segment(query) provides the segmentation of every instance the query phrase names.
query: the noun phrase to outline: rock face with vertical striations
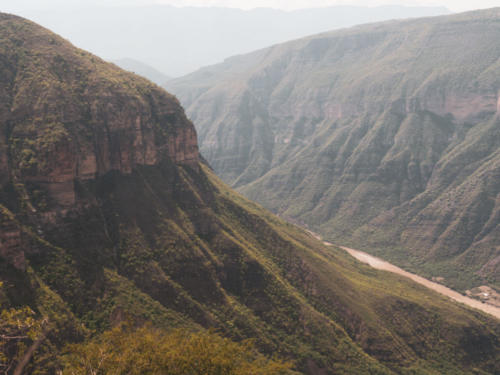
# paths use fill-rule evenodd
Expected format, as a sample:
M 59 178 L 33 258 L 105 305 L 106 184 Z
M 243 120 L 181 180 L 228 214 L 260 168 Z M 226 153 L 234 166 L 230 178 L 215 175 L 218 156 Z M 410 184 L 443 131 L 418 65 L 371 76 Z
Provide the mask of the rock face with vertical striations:
M 74 181 L 94 179 L 111 171 L 117 171 L 127 174 L 138 165 L 155 165 L 167 159 L 177 163 L 197 164 L 198 160 L 196 133 L 193 126 L 187 120 L 177 100 L 158 87 L 138 77 L 124 72 L 81 50 L 76 49 L 67 42 L 47 31 L 41 33 L 39 28 L 27 23 L 16 28 L 5 15 L 2 20 L 2 34 L 12 37 L 2 39 L 1 50 L 2 88 L 2 106 L 0 114 L 5 130 L 0 144 L 0 148 L 5 151 L 2 156 L 2 179 L 15 178 L 43 185 L 50 192 L 49 197 L 62 206 L 75 204 Z
M 460 289 L 488 283 L 500 286 L 500 217 L 498 213 L 500 198 L 500 135 L 499 131 L 500 73 L 500 8 L 455 15 L 366 25 L 313 36 L 229 59 L 225 62 L 169 82 L 166 87 L 178 96 L 198 128 L 201 152 L 225 181 L 273 211 L 308 225 L 337 243 L 364 248 L 429 276 L 444 277 L 446 283 Z
M 193 126 L 186 118 L 177 100 L 163 90 L 141 78 L 124 72 L 81 50 L 75 48 L 59 37 L 30 23 L 16 23 L 11 16 L 1 15 L 0 70 L 0 116 L 2 127 L 0 138 L 0 182 L 5 191 L 6 186 L 26 197 L 32 193 L 36 194 L 36 204 L 26 200 L 31 215 L 42 220 L 52 220 L 61 213 L 87 203 L 78 198 L 77 185 L 81 182 L 94 179 L 113 171 L 128 174 L 138 165 L 157 165 L 164 160 L 196 166 L 199 160 L 196 133 Z M 23 249 L 22 236 L 18 230 L 12 230 L 8 219 L 3 225 L 4 245 L 1 252 L 20 268 L 24 268 L 23 253 L 12 249 Z
M 29 372 L 46 374 L 57 373 L 64 362 L 59 356 L 65 344 L 85 339 L 85 334 L 97 335 L 123 321 L 160 327 L 196 330 L 209 327 L 234 340 L 253 338 L 259 352 L 292 360 L 295 371 L 310 375 L 434 373 L 471 374 L 480 371 L 491 374 L 500 372 L 500 325 L 493 318 L 465 308 L 397 276 L 379 272 L 357 263 L 340 249 L 326 247 L 304 231 L 281 220 L 237 194 L 221 182 L 199 156 L 195 131 L 176 99 L 158 87 L 74 47 L 57 36 L 31 22 L 0 13 L 1 122 L 0 239 L 0 308 L 28 306 L 40 317 L 47 316 L 53 328 L 29 365 Z

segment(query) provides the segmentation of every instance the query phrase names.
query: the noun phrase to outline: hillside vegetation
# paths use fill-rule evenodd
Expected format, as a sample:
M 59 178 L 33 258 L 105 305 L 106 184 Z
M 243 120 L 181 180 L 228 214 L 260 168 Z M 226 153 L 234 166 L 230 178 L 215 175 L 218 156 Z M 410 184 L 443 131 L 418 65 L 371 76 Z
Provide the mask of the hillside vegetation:
M 430 277 L 444 277 L 444 282 L 460 290 L 487 283 L 500 287 L 500 151 L 500 44 L 500 8 L 448 16 L 372 24 L 316 35 L 237 57 L 168 83 L 168 89 L 178 96 L 197 127 L 201 152 L 222 178 L 245 195 L 284 217 L 308 226 L 333 242 L 366 250 Z
M 101 373 L 132 374 L 131 365 L 145 366 L 147 373 L 163 375 L 172 364 L 202 371 L 204 366 L 224 366 L 229 374 L 244 374 L 248 367 L 267 373 L 342 374 L 497 374 L 500 370 L 500 324 L 493 318 L 460 305 L 396 275 L 380 272 L 361 264 L 337 248 L 327 247 L 299 228 L 285 222 L 241 196 L 222 183 L 199 156 L 194 129 L 177 100 L 157 86 L 74 47 L 56 35 L 24 19 L 0 13 L 0 125 L 0 283 L 1 316 L 19 322 L 20 336 L 12 338 L 11 324 L 0 325 L 0 366 L 18 365 L 30 348 L 38 345 L 24 372 L 36 374 L 95 373 L 95 363 L 102 364 Z M 183 346 L 200 348 L 190 356 L 175 350 Z M 166 350 L 166 356 L 158 355 L 158 348 Z

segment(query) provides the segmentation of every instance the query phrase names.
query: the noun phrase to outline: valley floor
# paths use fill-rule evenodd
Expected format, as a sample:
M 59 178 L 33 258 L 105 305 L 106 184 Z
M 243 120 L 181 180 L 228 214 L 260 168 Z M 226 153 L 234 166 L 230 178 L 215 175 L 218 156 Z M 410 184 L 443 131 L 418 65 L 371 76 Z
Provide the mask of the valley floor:
M 477 300 L 463 295 L 441 284 L 431 281 L 419 276 L 406 271 L 390 263 L 361 251 L 341 246 L 339 246 L 352 256 L 364 263 L 368 264 L 374 268 L 391 272 L 407 277 L 418 283 L 453 299 L 456 301 L 490 314 L 500 319 L 500 308 L 494 306 Z M 333 244 L 325 243 L 331 245 Z
M 500 319 L 500 308 L 463 295 L 441 284 L 429 280 L 404 270 L 388 262 L 364 252 L 343 246 L 338 246 L 345 251 L 358 260 L 369 265 L 374 268 L 398 274 L 408 278 L 412 280 L 452 299 L 468 306 L 482 311 Z M 319 235 L 310 231 L 307 231 L 312 235 L 318 239 L 322 239 Z M 324 244 L 328 246 L 335 246 L 331 242 L 323 241 Z

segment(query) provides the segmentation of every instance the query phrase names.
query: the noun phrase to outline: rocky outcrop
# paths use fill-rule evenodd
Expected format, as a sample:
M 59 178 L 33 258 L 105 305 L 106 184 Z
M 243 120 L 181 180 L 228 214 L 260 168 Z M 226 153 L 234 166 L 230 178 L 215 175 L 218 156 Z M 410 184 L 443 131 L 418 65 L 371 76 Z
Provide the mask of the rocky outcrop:
M 22 237 L 22 233 L 19 225 L 3 215 L 0 218 L 0 257 L 7 260 L 11 264 L 18 270 L 25 271 L 26 267 L 25 254 L 26 247 Z
M 122 70 L 70 45 L 67 41 L 27 21 L 22 21 L 23 26 L 19 29 L 20 18 L 2 13 L 0 17 L 0 82 L 0 195 L 8 195 L 7 204 L 13 197 L 4 192 L 16 191 L 34 220 L 42 227 L 44 222 L 54 225 L 73 211 L 93 203 L 77 192 L 77 187 L 87 181 L 92 181 L 113 171 L 126 175 L 131 173 L 139 166 L 151 166 L 163 163 L 170 163 L 198 168 L 199 157 L 196 132 L 176 98 L 146 80 Z M 0 254 L 18 268 L 23 269 L 26 246 L 22 240 L 21 229 L 14 221 L 8 221 L 1 229 Z
M 176 99 L 146 80 L 125 72 L 85 52 L 77 50 L 64 40 L 46 31 L 41 33 L 28 23 L 21 32 L 14 30 L 15 16 L 1 15 L 2 36 L 7 40 L 0 46 L 2 58 L 0 67 L 3 83 L 0 138 L 0 176 L 4 182 L 11 176 L 25 182 L 37 185 L 47 191 L 51 209 L 69 207 L 75 204 L 75 181 L 93 179 L 114 170 L 128 175 L 137 165 L 153 165 L 166 161 L 196 166 L 198 162 L 198 148 L 195 130 Z M 14 49 L 8 33 L 16 33 L 21 45 Z M 38 56 L 38 61 L 23 60 L 24 53 Z
M 74 183 L 79 180 L 83 181 L 94 179 L 111 171 L 118 171 L 128 175 L 137 165 L 154 165 L 166 160 L 179 164 L 186 164 L 196 167 L 199 160 L 196 133 L 193 126 L 185 117 L 179 106 L 176 102 L 162 115 L 163 119 L 155 119 L 147 112 L 141 116 L 136 115 L 150 108 L 127 108 L 117 104 L 116 111 L 121 112 L 121 116 L 113 117 L 115 111 L 111 109 L 112 115 L 107 117 L 105 121 L 97 121 L 100 115 L 93 115 L 87 124 L 94 124 L 88 129 L 85 121 L 77 125 L 66 126 L 61 123 L 59 129 L 47 129 L 42 125 L 34 132 L 26 135 L 18 131 L 15 120 L 11 135 L 12 139 L 22 139 L 22 149 L 11 149 L 11 156 L 12 173 L 27 182 L 42 185 L 49 191 L 51 199 L 60 206 L 70 207 L 75 203 Z M 62 135 L 52 143 L 47 145 L 40 140 L 47 131 L 61 131 Z M 94 134 L 90 140 L 86 138 L 84 132 L 89 130 Z M 28 152 L 32 152 L 33 158 L 26 161 L 23 157 Z M 32 161 L 32 165 L 24 165 Z

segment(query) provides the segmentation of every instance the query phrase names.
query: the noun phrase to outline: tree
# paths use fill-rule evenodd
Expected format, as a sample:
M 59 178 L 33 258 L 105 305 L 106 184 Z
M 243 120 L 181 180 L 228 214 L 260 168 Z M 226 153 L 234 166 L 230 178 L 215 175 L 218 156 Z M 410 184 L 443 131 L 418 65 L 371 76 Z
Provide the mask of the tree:
M 64 375 L 181 375 L 277 375 L 290 373 L 291 364 L 280 361 L 269 359 L 257 352 L 250 341 L 237 343 L 210 332 L 192 332 L 179 329 L 167 332 L 146 326 L 138 329 L 122 326 L 106 332 L 96 339 L 84 344 L 68 346 L 67 364 L 63 372 Z
M 6 374 L 21 375 L 23 371 L 35 352 L 41 344 L 45 337 L 43 329 L 47 322 L 47 319 L 41 320 L 35 318 L 35 313 L 28 307 L 16 309 L 13 308 L 0 310 L 0 373 Z M 0 281 L 0 288 L 3 286 Z

